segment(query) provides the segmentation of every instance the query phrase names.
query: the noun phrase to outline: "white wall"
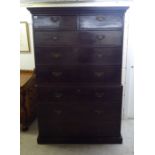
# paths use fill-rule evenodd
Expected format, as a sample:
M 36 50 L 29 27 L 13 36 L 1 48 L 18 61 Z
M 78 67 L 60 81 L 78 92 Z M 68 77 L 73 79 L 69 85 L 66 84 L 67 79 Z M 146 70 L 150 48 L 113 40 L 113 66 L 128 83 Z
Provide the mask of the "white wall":
M 133 45 L 134 31 L 134 23 L 132 20 L 134 13 L 132 7 L 126 12 L 125 27 L 124 41 L 123 56 L 123 80 L 122 80 L 124 88 L 123 93 L 123 118 L 134 118 L 134 58 Z
M 32 21 L 30 12 L 25 8 L 20 8 L 20 21 L 26 21 L 28 23 L 30 35 L 30 51 L 31 49 L 30 53 L 20 53 L 20 69 L 23 70 L 33 70 L 35 68 L 34 61 L 34 53 L 33 42 L 32 38 L 33 40 L 32 25 Z

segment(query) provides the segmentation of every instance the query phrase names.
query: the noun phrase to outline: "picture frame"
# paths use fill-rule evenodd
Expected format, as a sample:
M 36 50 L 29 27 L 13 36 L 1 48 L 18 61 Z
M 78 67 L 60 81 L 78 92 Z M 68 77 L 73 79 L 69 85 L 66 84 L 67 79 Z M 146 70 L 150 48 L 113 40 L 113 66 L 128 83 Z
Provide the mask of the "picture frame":
M 24 21 L 23 21 L 21 22 L 20 23 L 20 52 L 25 52 L 23 53 L 27 52 L 30 52 L 30 43 L 29 30 L 28 23 Z

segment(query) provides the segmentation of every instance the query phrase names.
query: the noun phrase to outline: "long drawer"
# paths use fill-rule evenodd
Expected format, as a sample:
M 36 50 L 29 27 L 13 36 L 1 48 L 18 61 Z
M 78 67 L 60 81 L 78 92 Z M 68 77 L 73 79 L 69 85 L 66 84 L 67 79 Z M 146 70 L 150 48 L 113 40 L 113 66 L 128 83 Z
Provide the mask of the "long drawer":
M 69 134 L 73 136 L 78 136 L 82 131 L 82 133 L 81 137 L 84 133 L 89 136 L 90 136 L 91 132 L 92 134 L 99 133 L 95 136 L 100 136 L 103 134 L 111 134 L 112 132 L 116 134 L 116 130 L 118 135 L 119 133 L 121 112 L 121 108 L 103 108 L 103 106 L 83 106 L 65 106 L 57 106 L 49 105 L 43 106 L 45 105 L 40 105 L 38 110 L 39 114 L 39 125 L 41 125 L 40 129 L 42 132 L 49 131 L 48 133 L 59 136 L 63 134 L 66 136 Z M 73 131 L 69 133 L 70 129 L 71 127 Z M 53 125 L 55 127 L 52 129 Z
M 41 65 L 37 65 L 36 70 L 36 77 L 38 82 L 79 82 L 99 82 L 112 83 L 114 84 L 117 83 L 119 84 L 121 81 L 121 66 L 91 66 L 93 65 L 87 66 L 57 66 Z
M 121 65 L 122 60 L 122 52 L 120 47 L 111 48 L 103 47 L 94 48 L 88 47 L 83 48 L 73 47 L 50 47 L 52 48 L 44 47 L 37 47 L 35 53 L 36 57 L 35 58 L 36 64 L 43 65 L 64 65 L 69 64 L 67 65 L 73 64 L 78 65 L 91 64 L 98 65 L 96 64 L 103 65 Z
M 39 132 L 40 136 L 42 136 L 53 139 L 54 137 L 62 140 L 64 137 L 64 140 L 72 138 L 76 138 L 76 140 L 82 138 L 95 138 L 105 136 L 105 137 L 114 136 L 120 136 L 120 123 L 119 121 L 111 122 L 101 122 L 96 125 L 95 126 L 95 122 L 92 122 L 92 124 L 88 124 L 87 121 L 82 123 L 78 122 L 79 123 L 72 121 L 74 122 L 57 122 L 57 123 L 50 121 L 52 122 L 48 122 L 46 121 L 50 119 L 39 120 Z M 82 117 L 81 121 L 83 119 Z
M 64 31 L 60 32 L 56 31 L 55 32 L 51 31 L 35 31 L 34 35 L 35 41 L 35 45 L 38 46 L 43 46 L 62 45 L 74 45 L 87 46 L 85 45 L 94 46 L 121 46 L 122 42 L 122 31 L 83 31 L 79 32 L 75 31 Z
M 77 101 L 79 105 L 80 104 L 79 102 L 80 100 L 81 104 L 87 103 L 87 105 L 92 104 L 92 102 L 99 103 L 99 105 L 120 105 L 120 104 L 122 100 L 122 87 L 120 86 L 109 86 L 105 87 L 101 86 L 92 86 L 88 84 L 84 86 L 77 85 L 73 84 L 71 87 L 71 85 L 49 86 L 45 85 L 47 86 L 41 85 L 43 86 L 38 86 L 37 91 L 38 89 L 38 101 L 44 104 L 55 104 L 56 101 L 58 103 L 56 104 L 65 105 L 70 104 L 77 105 Z M 62 102 L 65 101 L 65 103 Z
M 52 122 L 56 122 L 55 123 L 60 121 L 71 122 L 81 122 L 81 121 L 85 122 L 87 121 L 90 125 L 92 122 L 96 122 L 98 124 L 97 122 L 106 121 L 110 121 L 114 122 L 116 120 L 120 120 L 121 114 L 121 109 L 120 107 L 116 107 L 112 108 L 107 106 L 97 105 L 93 104 L 89 105 L 89 106 L 85 104 L 81 105 L 73 105 L 75 106 L 67 105 L 58 105 L 50 104 L 46 105 L 44 104 L 40 104 L 38 110 L 39 114 L 43 120 L 50 119 L 46 121 Z

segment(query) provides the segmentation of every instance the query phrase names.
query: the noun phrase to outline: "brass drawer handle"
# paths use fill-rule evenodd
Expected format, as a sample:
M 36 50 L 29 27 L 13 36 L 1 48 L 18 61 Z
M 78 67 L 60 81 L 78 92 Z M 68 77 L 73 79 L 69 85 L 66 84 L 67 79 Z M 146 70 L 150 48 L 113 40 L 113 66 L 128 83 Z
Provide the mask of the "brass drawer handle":
M 96 20 L 101 21 L 105 20 L 105 17 L 103 16 L 96 16 Z
M 56 59 L 59 59 L 61 56 L 61 54 L 57 53 L 52 53 L 52 57 Z
M 96 54 L 98 58 L 102 58 L 103 56 L 103 54 L 102 53 L 98 53 Z
M 52 36 L 52 40 L 56 41 L 60 39 L 59 38 L 58 36 Z
M 105 37 L 105 35 L 98 35 L 96 36 L 97 40 L 103 40 Z
M 81 89 L 77 89 L 76 92 L 79 93 L 81 92 Z
M 104 92 L 96 92 L 95 96 L 98 98 L 103 98 L 104 94 Z
M 97 76 L 99 78 L 104 76 L 104 72 L 95 72 L 95 74 L 94 72 L 95 76 Z
M 95 110 L 95 113 L 98 115 L 102 114 L 102 111 L 100 110 Z
M 55 22 L 59 21 L 59 17 L 55 16 L 52 16 L 51 19 L 54 23 Z
M 52 75 L 55 77 L 60 77 L 62 74 L 62 72 L 52 72 Z
M 60 110 L 54 110 L 54 112 L 58 115 L 59 115 L 63 112 Z
M 60 98 L 64 95 L 61 93 L 55 93 L 55 97 L 58 98 Z

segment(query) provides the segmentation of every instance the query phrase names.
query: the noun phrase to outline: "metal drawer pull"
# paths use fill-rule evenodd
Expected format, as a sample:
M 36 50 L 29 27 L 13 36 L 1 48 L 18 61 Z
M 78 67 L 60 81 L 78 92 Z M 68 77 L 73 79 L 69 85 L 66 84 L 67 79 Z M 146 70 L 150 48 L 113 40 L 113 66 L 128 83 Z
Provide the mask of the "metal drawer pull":
M 57 40 L 59 39 L 58 36 L 52 36 L 52 40 L 56 41 Z
M 55 22 L 59 21 L 59 17 L 55 16 L 52 16 L 51 19 L 54 23 Z
M 103 35 L 98 35 L 95 37 L 99 40 L 102 40 L 106 37 Z
M 102 56 L 103 58 L 103 54 L 101 53 L 97 53 L 97 57 L 101 58 Z
M 96 92 L 96 94 L 95 94 L 97 98 L 102 98 L 104 96 L 104 92 Z
M 103 16 L 96 16 L 96 20 L 101 21 L 105 20 L 105 17 Z
M 76 92 L 79 93 L 82 91 L 79 89 L 77 89 Z
M 95 110 L 95 113 L 99 115 L 103 113 L 102 112 L 101 110 Z
M 63 112 L 60 110 L 54 110 L 54 112 L 58 115 L 59 115 Z
M 62 74 L 62 72 L 52 72 L 52 75 L 56 77 L 60 77 Z
M 52 56 L 53 58 L 57 59 L 61 57 L 61 54 L 57 53 L 53 53 Z
M 34 19 L 38 19 L 38 16 L 33 16 Z
M 95 72 L 95 74 L 94 72 L 95 76 L 99 77 L 99 78 L 104 76 L 104 72 Z
M 60 98 L 64 95 L 61 93 L 56 93 L 55 96 L 56 98 Z

